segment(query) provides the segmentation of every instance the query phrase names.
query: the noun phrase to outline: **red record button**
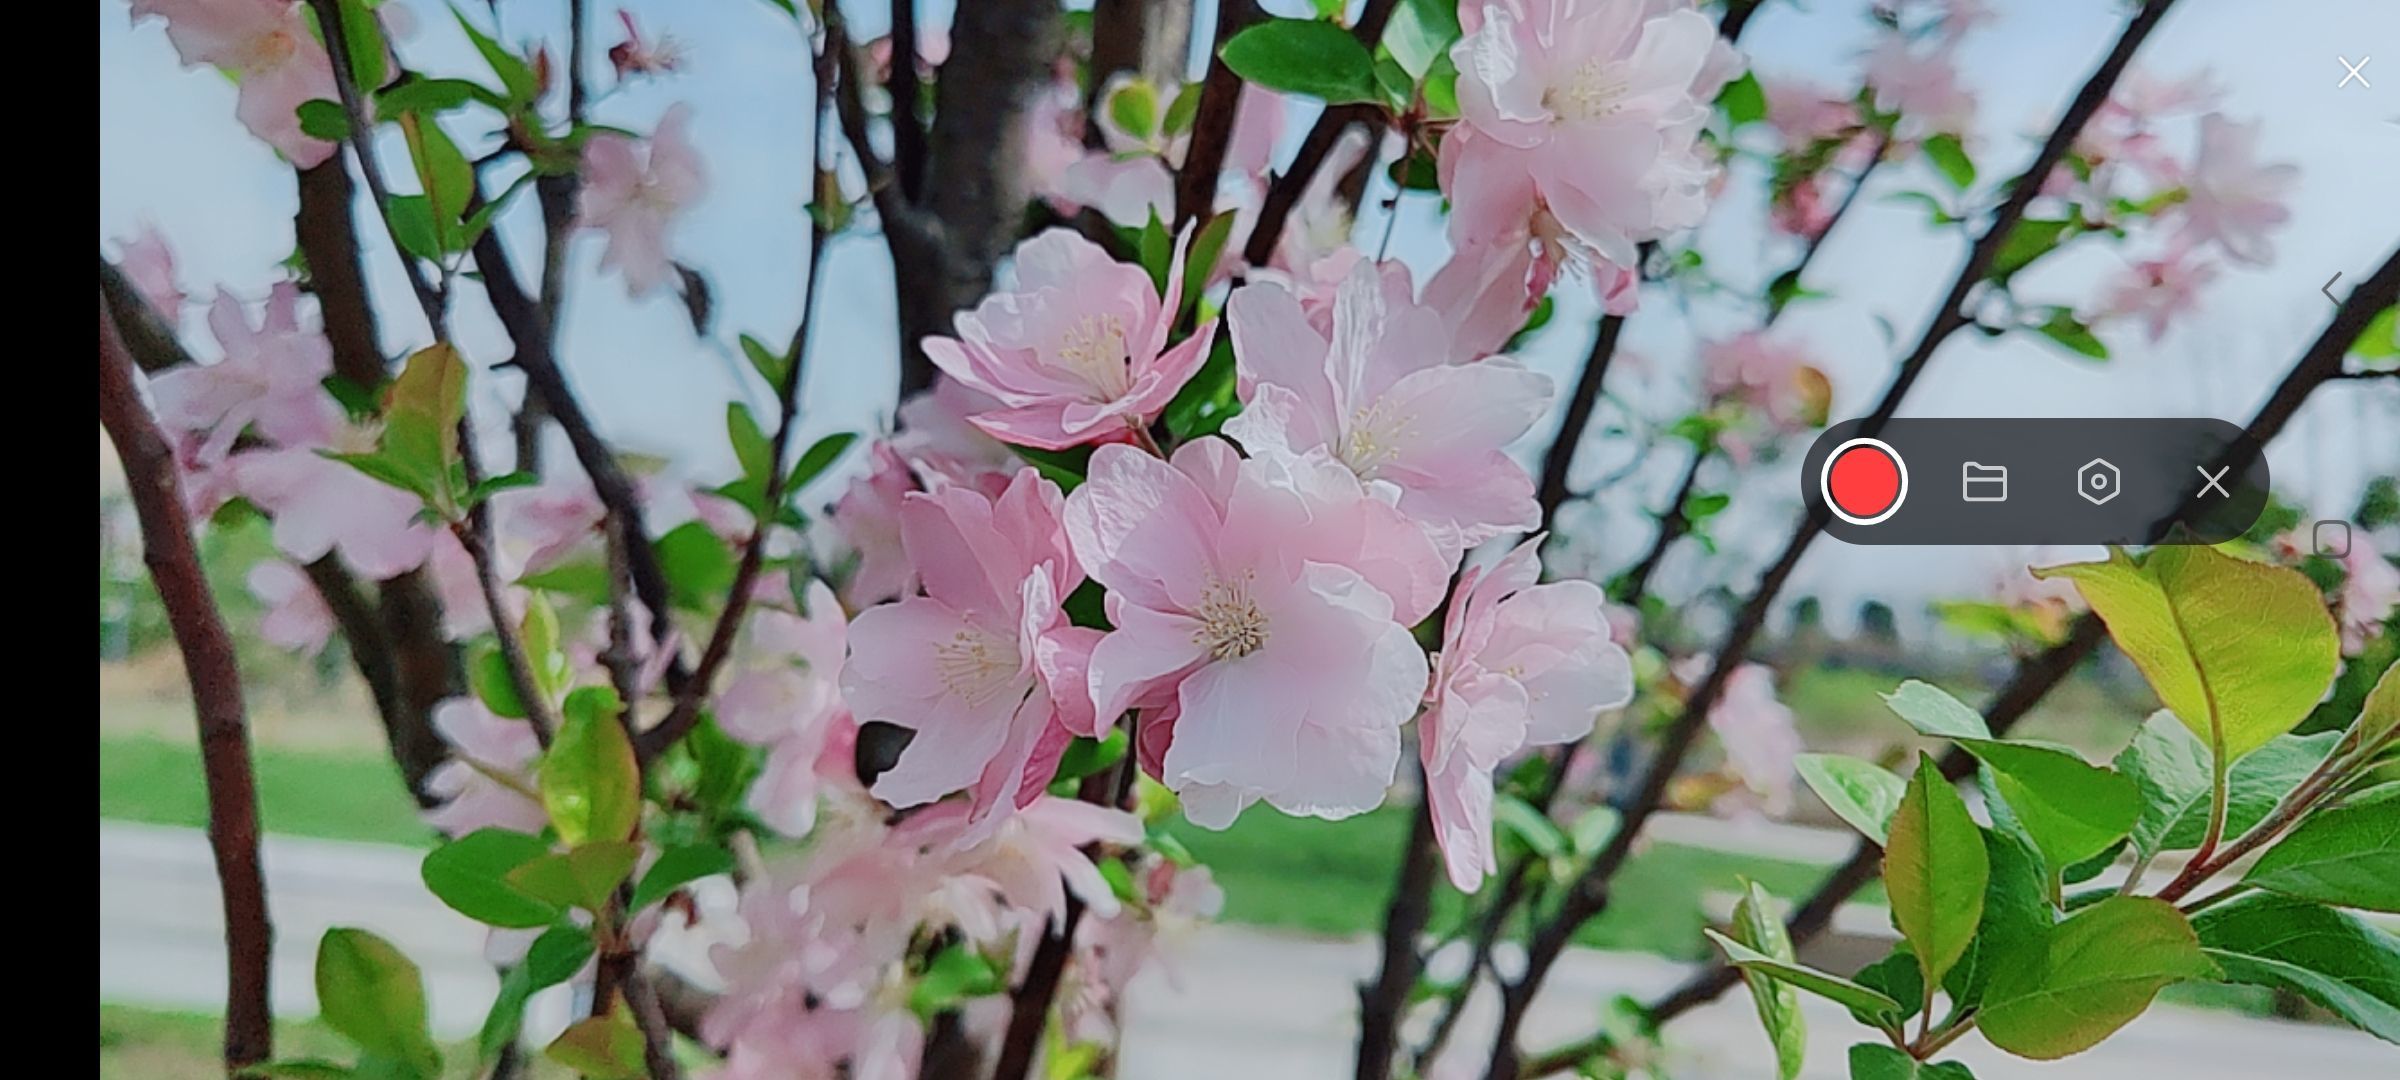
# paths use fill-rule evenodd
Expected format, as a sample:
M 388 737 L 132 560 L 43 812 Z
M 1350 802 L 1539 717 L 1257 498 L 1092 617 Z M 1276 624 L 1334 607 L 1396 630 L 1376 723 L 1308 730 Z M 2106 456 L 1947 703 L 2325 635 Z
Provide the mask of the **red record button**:
M 1852 524 L 1869 525 L 1884 521 L 1899 510 L 1907 494 L 1908 482 L 1906 465 L 1890 445 L 1873 438 L 1855 438 L 1838 445 L 1826 458 L 1820 474 L 1820 492 L 1827 506 L 1839 517 Z

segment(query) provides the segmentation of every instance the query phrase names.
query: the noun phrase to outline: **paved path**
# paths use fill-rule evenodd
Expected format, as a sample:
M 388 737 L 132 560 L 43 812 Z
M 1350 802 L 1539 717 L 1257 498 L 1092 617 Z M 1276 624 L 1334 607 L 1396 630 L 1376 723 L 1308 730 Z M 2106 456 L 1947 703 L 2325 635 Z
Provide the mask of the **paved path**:
M 1349 1074 L 1354 1031 L 1353 983 L 1374 966 L 1372 943 L 1304 938 L 1239 927 L 1216 927 L 1185 941 L 1170 966 L 1133 992 L 1124 1080 L 1317 1080 Z M 391 938 L 426 970 L 436 1027 L 451 1037 L 474 1030 L 497 984 L 482 956 L 483 932 L 426 895 L 416 875 L 418 853 L 390 847 L 271 837 L 264 853 L 279 936 L 274 1003 L 279 1013 L 305 1017 L 315 1010 L 310 984 L 314 941 L 331 924 L 364 926 Z M 222 999 L 221 935 L 215 886 L 204 841 L 197 831 L 103 822 L 101 826 L 100 996 L 103 1001 L 181 1008 L 211 1008 Z M 2184 1080 L 2247 1080 L 2302 1076 L 2315 1080 L 2365 1080 L 2393 1076 L 2400 1050 L 2349 1030 L 2161 1006 L 2094 1052 L 2047 1065 L 2019 1062 L 1970 1039 L 1957 1053 L 1984 1080 L 2100 1080 L 2157 1074 Z M 1646 955 L 1579 951 L 1564 959 L 1529 1023 L 1530 1041 L 1540 1046 L 1581 1033 L 1602 1002 L 1617 993 L 1654 994 L 1682 976 L 1683 966 Z M 1671 1027 L 1679 1079 L 1750 1080 L 1770 1075 L 1768 1051 L 1746 996 L 1737 992 Z M 1810 1001 L 1814 1038 L 1806 1077 L 1834 1080 L 1845 1076 L 1844 1049 L 1859 1030 L 1840 1010 Z M 534 1009 L 536 1030 L 563 1024 L 567 1002 L 556 995 Z M 1469 1016 L 1464 1042 L 1490 1027 L 1489 1001 Z

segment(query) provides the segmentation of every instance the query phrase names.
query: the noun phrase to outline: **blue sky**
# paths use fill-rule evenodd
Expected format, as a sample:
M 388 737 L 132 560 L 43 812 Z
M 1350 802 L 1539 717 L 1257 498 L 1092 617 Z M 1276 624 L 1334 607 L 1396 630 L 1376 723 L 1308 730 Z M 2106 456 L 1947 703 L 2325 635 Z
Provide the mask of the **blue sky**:
M 2400 237 L 2400 4 L 2388 0 L 2182 0 L 2136 62 L 2168 76 L 2207 66 L 2229 90 L 2222 108 L 2237 119 L 2264 118 L 2266 156 L 2298 163 L 2304 173 L 2273 268 L 2227 272 L 2198 314 L 2158 345 L 2118 332 L 2108 364 L 2078 362 L 2036 342 L 1961 334 L 1944 347 L 1904 411 L 1909 415 L 2212 415 L 2244 419 L 2330 310 L 2317 288 L 2334 273 L 2363 278 Z M 672 102 L 688 101 L 713 185 L 677 235 L 678 254 L 709 274 L 720 312 L 712 339 L 696 340 L 672 297 L 628 301 L 619 280 L 597 276 L 598 241 L 577 242 L 562 356 L 602 429 L 620 442 L 705 477 L 724 466 L 723 403 L 758 390 L 739 381 L 732 341 L 742 331 L 780 342 L 797 316 L 811 129 L 805 41 L 764 2 L 626 0 L 645 26 L 684 43 L 690 73 L 605 94 L 596 118 L 641 130 Z M 181 70 L 158 23 L 131 26 L 122 0 L 100 6 L 100 234 L 103 250 L 147 220 L 174 242 L 185 287 L 205 297 L 221 284 L 255 298 L 291 249 L 289 168 L 235 124 L 233 87 L 214 72 Z M 1861 413 L 1880 395 L 1894 355 L 1879 318 L 1909 342 L 1963 255 L 1963 241 L 1926 232 L 1916 212 L 1873 204 L 1882 191 L 1934 187 L 1931 177 L 1906 170 L 1885 178 L 1827 244 L 1809 279 L 1839 299 L 1793 312 L 1781 327 L 1819 351 L 1836 380 L 1835 416 Z M 2010 175 L 2117 33 L 2119 5 L 2101 0 L 1993 0 L 2001 18 L 1967 42 L 1960 63 L 1982 103 L 1978 153 L 1985 177 Z M 859 232 L 833 244 L 806 394 L 808 434 L 878 426 L 891 409 L 893 333 L 890 267 L 878 237 Z M 2384 382 L 2325 390 L 2271 453 L 2279 488 L 2331 512 L 2347 507 L 2366 476 L 2400 473 L 2400 388 Z M 1973 549 L 1862 549 L 1826 541 L 1804 563 L 1791 594 L 1914 596 L 1973 587 L 2021 553 Z M 1758 71 L 1842 82 L 1868 39 L 1862 0 L 1775 1 L 1743 41 Z M 1741 319 L 1654 301 L 1627 331 L 1647 370 L 1611 386 L 1642 410 L 1668 416 L 1689 398 L 1693 335 L 1739 331 Z M 1571 522 L 1618 562 L 1647 544 L 1635 506 L 1662 502 L 1679 463 L 1655 459 Z M 1772 467 L 1754 471 L 1721 528 L 1730 548 L 1760 557 L 1781 543 L 1798 501 L 1794 476 Z M 1790 260 L 1750 220 L 1757 196 L 1738 177 L 1728 207 L 1700 233 L 1711 265 L 1736 278 L 1769 276 Z M 418 69 L 481 75 L 473 54 L 438 3 L 408 0 L 419 27 L 400 47 Z M 392 350 L 427 339 L 388 247 L 372 234 L 366 252 Z M 2021 290 L 2052 302 L 2079 303 L 2119 256 L 2093 249 L 2024 278 Z M 1589 304 L 1569 300 L 1526 360 L 1568 378 L 1588 343 Z M 1427 274 L 1447 253 L 1432 204 L 1421 198 L 1403 203 L 1391 251 Z M 459 333 L 470 357 L 504 359 L 506 342 L 472 290 L 458 304 Z M 505 37 L 555 36 L 558 4 L 500 3 Z M 1598 442 L 1587 449 L 1582 481 L 1617 472 L 1631 447 Z M 538 244 L 529 212 L 504 223 L 525 266 Z M 845 4 L 861 37 L 880 32 L 884 4 Z M 2372 87 L 2340 86 L 2339 56 L 2365 56 Z M 1696 551 L 1666 571 L 1670 589 L 1703 584 Z M 489 380 L 479 406 L 499 415 L 501 381 Z M 1358 235 L 1371 246 L 1384 224 L 1371 213 Z M 945 25 L 948 3 L 929 3 L 924 22 Z M 613 23 L 602 23 L 595 51 L 617 40 Z M 1304 9 L 1305 0 L 1268 0 L 1269 10 Z

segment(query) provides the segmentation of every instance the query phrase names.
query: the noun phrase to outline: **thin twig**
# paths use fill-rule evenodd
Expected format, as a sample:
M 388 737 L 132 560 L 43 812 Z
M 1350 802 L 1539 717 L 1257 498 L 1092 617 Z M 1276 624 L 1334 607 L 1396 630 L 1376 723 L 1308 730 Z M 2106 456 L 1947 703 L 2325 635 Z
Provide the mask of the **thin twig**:
M 196 717 L 208 808 L 208 836 L 219 882 L 227 952 L 227 992 L 222 1054 L 229 1075 L 268 1059 L 273 1053 L 269 985 L 273 936 L 259 854 L 259 819 L 244 700 L 234 645 L 210 590 L 193 537 L 172 448 L 142 400 L 130 354 L 119 335 L 103 293 L 99 319 L 98 414 L 117 452 L 140 527 L 144 561 L 157 589 L 182 658 Z
M 349 125 L 347 143 L 364 179 L 428 327 L 428 332 L 438 340 L 446 340 L 446 296 L 425 275 L 422 267 L 407 251 L 389 211 L 393 199 L 372 146 L 375 128 L 373 117 L 354 79 L 345 38 L 339 0 L 309 0 L 328 53 L 338 97 Z
M 1282 236 L 1285 223 L 1337 142 L 1343 130 L 1354 124 L 1379 124 L 1382 112 L 1374 106 L 1353 104 L 1326 107 L 1304 138 L 1291 163 L 1270 183 L 1244 249 L 1244 259 L 1250 266 L 1267 266 Z M 1354 38 L 1371 49 L 1378 44 L 1398 0 L 1368 0 L 1352 28 Z
M 920 75 L 919 36 L 916 15 L 916 0 L 890 0 L 890 76 L 887 88 L 892 102 L 891 123 L 893 128 L 894 166 L 903 193 L 912 201 L 921 198 L 925 172 L 927 133 L 920 115 L 923 82 Z
M 1391 902 L 1387 906 L 1381 940 L 1381 967 L 1375 979 L 1358 987 L 1362 1023 L 1355 1062 L 1356 1080 L 1389 1080 L 1398 1043 L 1400 1019 L 1424 965 L 1418 942 L 1431 915 L 1431 892 L 1438 864 L 1429 801 L 1422 799 L 1411 817 L 1412 826 L 1399 866 Z M 1471 988 L 1475 973 L 1470 969 L 1465 981 Z M 1419 769 L 1420 788 L 1425 777 Z
M 1660 808 L 1676 771 L 1764 625 L 1772 607 L 1806 550 L 1823 530 L 1826 514 L 1811 510 L 1735 618 L 1704 676 L 1668 729 L 1632 797 L 1623 805 L 1619 831 L 1570 886 L 1553 916 L 1539 926 L 1530 941 L 1524 975 L 1503 989 L 1501 1016 L 1486 1080 L 1514 1077 L 1518 1072 L 1517 1036 L 1531 1002 L 1578 927 L 1607 907 L 1610 883 L 1631 852 L 1648 818 Z M 2130 22 L 2106 58 L 2080 90 L 1974 246 L 1922 338 L 1901 364 L 1880 402 L 1861 423 L 1861 434 L 1877 432 L 1895 413 L 1944 340 L 1968 323 L 1967 305 L 2048 175 L 2105 100 L 2126 65 L 2175 0 L 2149 0 Z
M 755 520 L 723 608 L 689 680 L 675 694 L 673 706 L 660 724 L 635 736 L 640 760 L 651 761 L 687 734 L 696 725 L 717 673 L 730 657 L 764 563 L 767 542 L 778 513 L 788 495 L 786 461 L 800 424 L 799 399 L 819 294 L 827 236 L 819 213 L 810 213 L 801 312 L 785 354 L 789 359 L 777 390 L 779 420 L 771 442 L 771 470 L 765 489 L 762 511 Z M 830 149 L 826 130 L 836 63 L 836 35 L 827 32 L 816 59 L 813 166 L 821 168 Z
M 1254 0 L 1218 0 L 1213 40 L 1182 168 L 1175 178 L 1172 228 L 1177 230 L 1210 214 L 1244 84 L 1219 55 L 1226 41 L 1263 16 Z

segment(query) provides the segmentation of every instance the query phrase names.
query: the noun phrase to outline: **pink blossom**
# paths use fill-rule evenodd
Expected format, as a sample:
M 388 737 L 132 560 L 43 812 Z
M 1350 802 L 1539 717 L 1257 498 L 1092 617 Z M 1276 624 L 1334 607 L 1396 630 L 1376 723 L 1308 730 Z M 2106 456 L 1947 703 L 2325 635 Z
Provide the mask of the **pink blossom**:
M 1145 709 L 1144 742 L 1171 741 L 1160 760 L 1163 783 L 1183 796 L 1186 815 L 1204 827 L 1223 828 L 1249 803 L 1263 798 L 1287 813 L 1340 819 L 1379 805 L 1397 767 L 1400 728 L 1423 693 L 1427 662 L 1404 626 L 1432 609 L 1448 567 L 1418 530 L 1392 521 L 1346 468 L 1320 452 L 1303 459 L 1268 456 L 1242 461 L 1222 439 L 1186 443 L 1171 464 L 1122 445 L 1102 446 L 1091 458 L 1088 479 L 1068 501 L 1066 524 L 1078 556 L 1109 591 L 1109 615 L 1114 628 L 1091 653 L 1089 681 L 1098 717 L 1115 717 L 1131 706 Z M 1152 728 L 1149 712 L 1175 712 L 1171 734 Z
M 1457 93 L 1464 120 L 1457 130 L 1471 135 L 1457 150 L 1470 159 L 1456 171 L 1459 183 L 1445 186 L 1460 214 L 1452 218 L 1453 243 L 1499 232 L 1477 225 L 1492 213 L 1515 215 L 1532 200 L 1499 201 L 1482 178 L 1488 174 L 1525 177 L 1559 225 L 1616 267 L 1634 266 L 1636 243 L 1699 223 L 1716 163 L 1698 140 L 1716 94 L 1743 66 L 1707 17 L 1674 0 L 1579 4 L 1569 0 L 1488 0 L 1459 9 L 1464 35 L 1450 53 L 1460 72 Z
M 433 709 L 432 724 L 451 749 L 451 757 L 426 776 L 426 791 L 443 802 L 422 814 L 428 824 L 455 838 L 488 826 L 539 835 L 548 823 L 546 813 L 536 798 L 532 769 L 540 754 L 540 746 L 528 722 L 497 716 L 472 697 L 445 699 Z
M 930 482 L 965 484 L 995 495 L 1023 463 L 1013 451 L 969 420 L 974 414 L 1001 408 L 997 400 L 947 377 L 938 377 L 933 387 L 901 403 L 895 413 L 899 428 L 889 440 L 892 448 Z
M 959 338 L 927 337 L 923 347 L 936 365 L 967 387 L 997 399 L 1001 407 L 971 415 L 970 420 L 1002 441 L 1048 449 L 1124 439 L 1154 419 L 1206 359 L 1214 334 L 1214 321 L 1203 323 L 1187 340 L 1170 348 L 1166 342 L 1182 303 L 1184 240 L 1178 242 L 1164 301 L 1141 267 L 1114 262 L 1103 249 L 1066 229 L 1051 229 L 1019 245 L 1016 256 L 1017 291 L 995 293 L 956 320 Z
M 495 493 L 490 502 L 504 578 L 512 579 L 551 568 L 580 548 L 597 539 L 607 511 L 588 481 L 578 474 L 552 474 L 536 486 Z
M 173 250 L 164 236 L 154 225 L 144 222 L 131 239 L 119 240 L 119 269 L 144 303 L 159 320 L 170 329 L 179 326 L 186 295 L 177 282 Z
M 1156 156 L 1140 154 L 1123 156 L 1104 151 L 1088 151 L 1063 171 L 1058 182 L 1057 197 L 1070 205 L 1092 208 L 1113 224 L 1129 228 L 1142 228 L 1153 215 L 1163 219 L 1173 216 L 1173 176 L 1166 163 Z
M 805 588 L 810 611 L 804 616 L 777 608 L 759 608 L 746 627 L 747 646 L 716 701 L 714 716 L 730 737 L 768 749 L 767 761 L 749 793 L 749 807 L 780 834 L 795 837 L 807 835 L 816 823 L 820 788 L 826 779 L 840 779 L 848 770 L 848 761 L 829 761 L 827 752 L 850 719 L 837 689 L 847 640 L 847 621 L 830 588 L 812 579 Z
M 1724 749 L 1728 766 L 1766 813 L 1777 816 L 1790 810 L 1795 757 L 1803 749 L 1792 711 L 1776 699 L 1773 671 L 1762 664 L 1743 664 L 1729 676 L 1719 702 L 1710 711 L 1708 721 Z M 1682 671 L 1695 678 L 1706 671 L 1704 662 L 1683 664 Z
M 186 68 L 212 64 L 234 77 L 238 86 L 237 117 L 252 134 L 278 149 L 299 168 L 312 168 L 330 158 L 336 146 L 303 134 L 298 118 L 298 107 L 311 100 L 335 100 L 338 96 L 328 55 L 313 31 L 303 5 L 295 0 L 132 0 L 132 15 L 137 21 L 149 15 L 164 18 L 168 37 Z
M 1976 97 L 1959 82 L 1954 53 L 1946 47 L 1920 51 L 1899 34 L 1886 35 L 1869 53 L 1865 61 L 1865 79 L 1874 92 L 1874 106 L 1881 111 L 1901 115 L 1897 132 L 1905 138 L 1918 139 L 1940 134 L 1964 137 L 1971 131 L 1977 106 Z
M 833 530 L 858 559 L 840 591 L 843 600 L 853 610 L 894 598 L 914 589 L 916 572 L 900 545 L 900 511 L 906 496 L 915 489 L 915 480 L 909 465 L 889 442 L 876 443 L 869 451 L 869 471 L 855 479 L 835 503 L 830 516 Z
M 1452 883 L 1471 893 L 1495 867 L 1492 834 L 1493 772 L 1505 758 L 1526 746 L 1572 743 L 1589 734 L 1599 713 L 1628 703 L 1634 683 L 1629 658 L 1610 638 L 1605 596 L 1587 580 L 1539 584 L 1539 536 L 1517 547 L 1490 569 L 1470 568 L 1461 575 L 1448 612 L 1426 711 L 1420 722 L 1419 746 L 1426 773 L 1427 803 Z
M 2140 319 L 2150 342 L 2160 341 L 2173 321 L 2197 308 L 2202 290 L 2218 276 L 2218 266 L 2188 255 L 2135 262 L 2109 282 L 2093 319 Z
M 482 595 L 480 583 L 472 558 L 455 535 L 443 532 L 434 539 L 432 551 L 423 565 L 442 611 L 442 635 L 448 641 L 459 642 L 490 631 L 492 625 L 489 608 Z M 511 618 L 521 618 L 523 591 L 511 589 L 503 595 Z
M 1504 532 L 1531 528 L 1539 519 L 1531 478 L 1504 449 L 1547 413 L 1552 380 L 1505 358 L 1454 365 L 1448 332 L 1436 312 L 1415 302 L 1406 268 L 1397 262 L 1377 266 L 1362 262 L 1351 271 L 1333 304 L 1330 336 L 1313 327 L 1295 296 L 1276 284 L 1253 284 L 1236 291 L 1227 307 L 1246 407 L 1224 429 L 1253 453 L 1296 454 L 1323 448 L 1368 484 L 1396 488 L 1398 510 L 1420 523 L 1443 549 L 1455 554 Z
M 626 35 L 625 40 L 609 48 L 607 55 L 619 81 L 638 75 L 656 75 L 669 74 L 679 70 L 683 61 L 683 48 L 672 36 L 660 35 L 654 40 L 644 38 L 630 11 L 620 9 L 618 15 Z
M 1082 207 L 1080 203 L 1066 196 L 1066 177 L 1069 169 L 1083 159 L 1086 150 L 1083 140 L 1085 126 L 1081 93 L 1073 77 L 1055 79 L 1034 94 L 1025 112 L 1026 141 L 1025 166 L 1029 188 L 1049 201 L 1062 216 L 1070 216 Z
M 707 191 L 706 171 L 687 134 L 690 107 L 678 103 L 663 114 L 649 139 L 636 139 L 608 132 L 596 133 L 584 144 L 583 177 L 578 209 L 578 225 L 607 232 L 609 242 L 600 266 L 623 273 L 630 295 L 641 297 L 674 277 L 668 236 L 676 218 Z
M 2176 240 L 2181 244 L 2216 243 L 2234 260 L 2253 266 L 2272 263 L 2275 251 L 2269 236 L 2291 217 L 2286 201 L 2298 179 L 2298 169 L 2289 163 L 2263 164 L 2259 161 L 2260 122 L 2237 123 L 2216 112 L 2203 117 L 2198 151 L 2187 182 L 2188 197 L 2182 206 L 2183 223 Z
M 2380 553 L 2363 530 L 2353 530 L 2349 551 L 2338 560 L 2346 574 L 2334 602 L 2345 656 L 2358 656 L 2381 632 L 2383 626 L 2400 606 L 2400 569 Z
M 1706 345 L 1702 350 L 1705 390 L 1712 398 L 1739 401 L 1760 411 L 1782 431 L 1793 432 L 1823 425 L 1829 405 L 1830 386 L 1812 354 L 1800 345 L 1774 340 L 1761 332 L 1751 331 L 1727 340 Z
M 1761 78 L 1761 86 L 1767 106 L 1766 118 L 1787 147 L 1800 150 L 1820 141 L 1847 136 L 1859 130 L 1862 121 L 1854 98 L 1833 93 L 1814 83 L 1794 78 Z
M 1100 919 L 1114 917 L 1120 910 L 1120 901 L 1085 849 L 1100 844 L 1127 846 L 1139 843 L 1145 835 L 1141 820 L 1128 812 L 1046 795 L 1036 796 L 983 840 L 967 806 L 953 803 L 938 805 L 910 817 L 895 830 L 898 836 L 944 853 L 946 873 L 983 879 L 997 889 L 1010 906 L 1053 926 L 1063 925 L 1070 893 Z
M 1263 185 L 1272 166 L 1278 144 L 1288 123 L 1290 101 L 1281 94 L 1250 83 L 1244 83 L 1236 103 L 1236 114 L 1222 166 L 1224 172 L 1237 175 Z M 1329 156 L 1328 165 L 1332 176 L 1338 176 L 1347 171 Z
M 1134 872 L 1140 903 L 1111 918 L 1085 917 L 1078 926 L 1075 946 L 1058 996 L 1062 1025 L 1070 1041 L 1113 1046 L 1118 1035 L 1116 1018 L 1130 984 L 1162 952 L 1162 946 L 1220 915 L 1225 896 L 1205 866 L 1180 866 L 1167 859 L 1150 856 L 1147 867 Z M 1159 965 L 1170 986 L 1176 985 L 1174 969 Z
M 273 517 L 273 538 L 278 549 L 297 562 L 307 563 L 337 552 L 352 569 L 374 580 L 384 580 L 423 564 L 441 532 L 418 519 L 422 506 L 418 498 L 307 448 L 246 451 L 229 460 L 237 490 Z M 355 448 L 365 441 L 363 434 L 343 440 Z
M 1502 149 L 1481 152 L 1490 141 L 1462 124 L 1445 135 L 1436 161 L 1440 184 L 1453 201 L 1450 229 L 1453 257 L 1427 284 L 1424 300 L 1450 323 L 1461 355 L 1482 355 L 1501 349 L 1560 276 L 1584 275 L 1607 314 L 1630 314 L 1638 304 L 1639 277 L 1631 244 L 1614 245 L 1621 257 L 1613 257 L 1559 217 L 1523 155 Z
M 265 559 L 254 565 L 244 579 L 248 592 L 266 608 L 259 626 L 260 636 L 269 643 L 288 650 L 312 656 L 320 652 L 337 628 L 332 614 L 306 573 L 291 563 L 277 559 Z
M 225 354 L 217 363 L 173 368 L 151 380 L 151 392 L 161 424 L 172 430 L 206 435 L 197 455 L 205 461 L 222 460 L 244 430 L 254 427 L 262 438 L 284 446 L 320 446 L 333 436 L 341 421 L 341 409 L 321 383 L 332 371 L 331 347 L 319 331 L 300 327 L 297 287 L 286 281 L 273 287 L 257 327 L 251 326 L 239 300 L 222 290 L 208 312 L 208 321 Z
M 1048 772 L 1033 765 L 1052 725 L 1085 735 L 1099 734 L 1083 687 L 1084 669 L 1097 632 L 1069 626 L 1060 604 L 1084 580 L 1060 523 L 1062 499 L 1057 487 L 1026 467 L 995 500 L 958 486 L 906 496 L 900 512 L 903 547 L 923 578 L 925 594 L 868 610 L 850 628 L 852 654 L 840 677 L 843 694 L 860 720 L 890 722 L 917 732 L 897 763 L 874 786 L 876 796 L 901 807 L 925 803 L 966 788 L 978 823 L 1015 809 L 1047 784 Z M 1042 773 L 1036 783 L 1026 783 L 1028 770 Z

